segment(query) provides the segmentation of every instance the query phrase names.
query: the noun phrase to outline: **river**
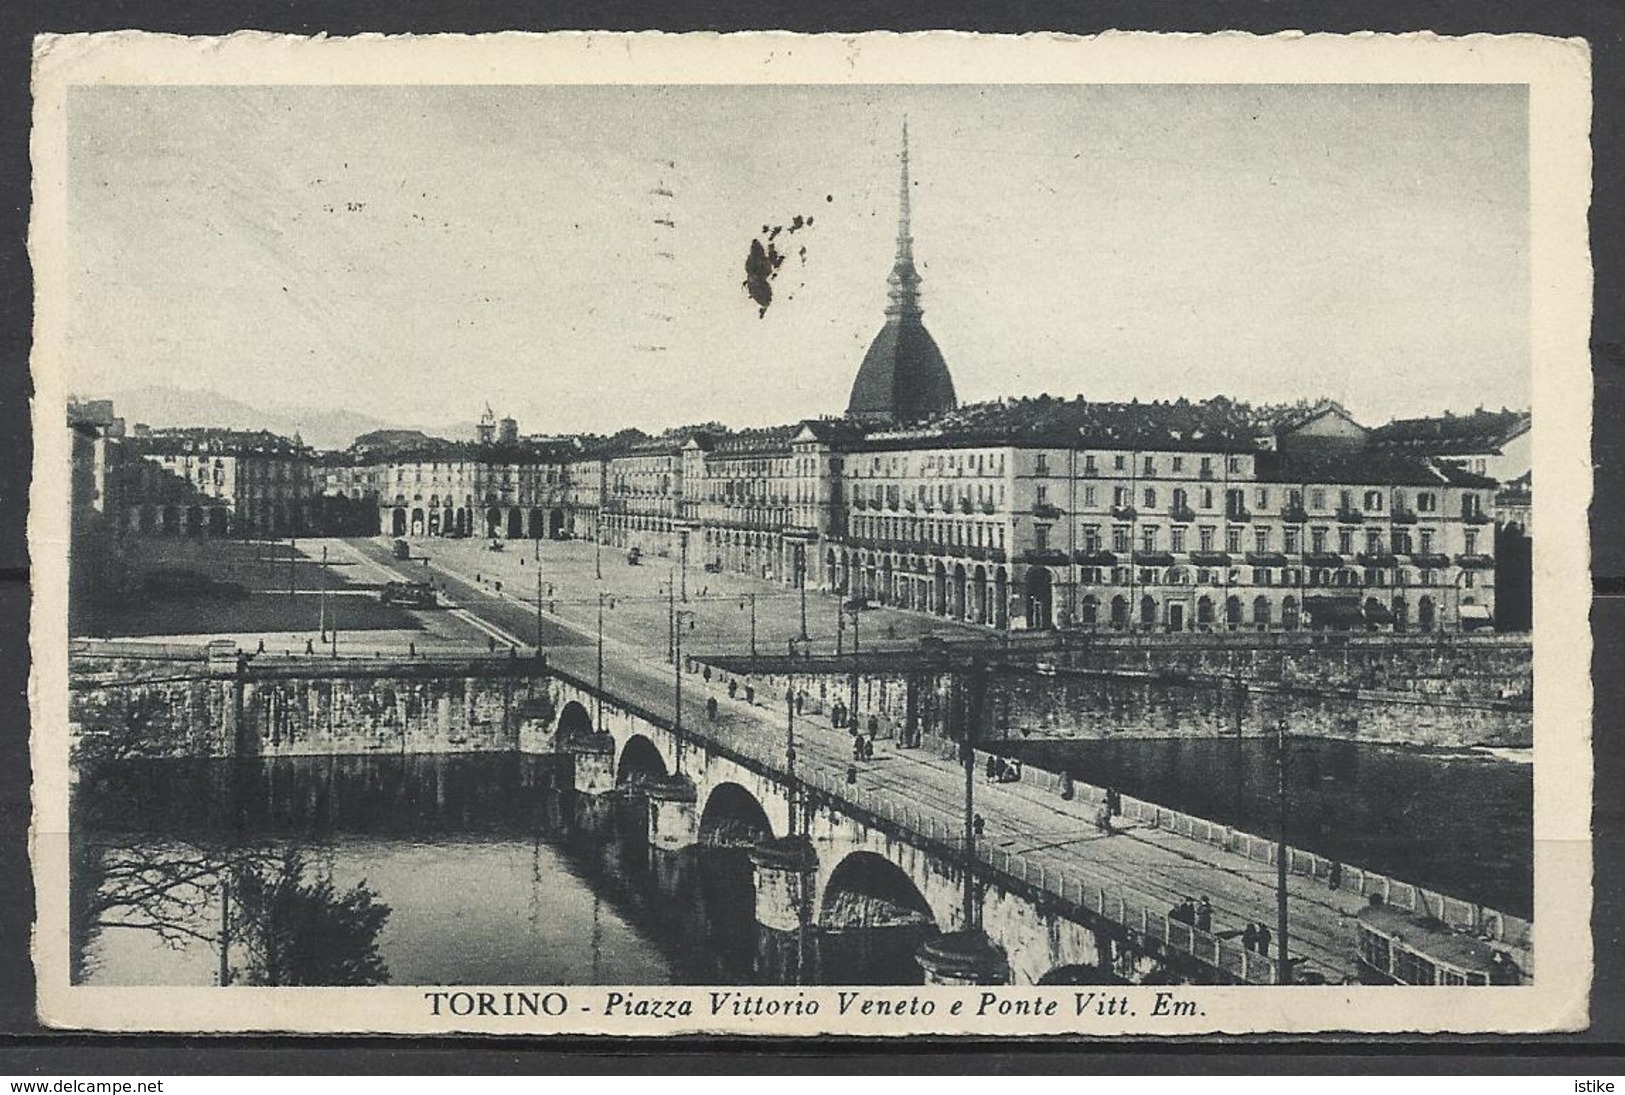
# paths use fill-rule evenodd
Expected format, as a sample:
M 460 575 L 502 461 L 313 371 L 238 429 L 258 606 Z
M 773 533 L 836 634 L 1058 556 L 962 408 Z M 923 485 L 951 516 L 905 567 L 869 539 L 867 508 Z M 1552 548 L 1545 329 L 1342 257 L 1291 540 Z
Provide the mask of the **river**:
M 880 931 L 855 937 L 811 932 L 803 974 L 784 966 L 783 949 L 764 947 L 756 925 L 747 833 L 734 842 L 669 853 L 649 850 L 643 803 L 629 794 L 588 802 L 570 791 L 567 758 L 472 754 L 115 762 L 84 773 L 75 793 L 72 884 L 74 976 L 80 983 L 114 985 L 313 984 L 611 984 L 918 983 L 918 931 Z
M 1296 846 L 1526 918 L 1532 915 L 1532 767 L 1525 752 L 1477 750 L 1441 751 L 1341 740 L 1298 738 L 1290 741 L 1287 773 L 1288 841 Z M 1266 738 L 1162 739 L 992 742 L 988 747 L 1051 771 L 1069 771 L 1075 778 L 1263 836 L 1276 834 L 1279 797 L 1274 743 Z

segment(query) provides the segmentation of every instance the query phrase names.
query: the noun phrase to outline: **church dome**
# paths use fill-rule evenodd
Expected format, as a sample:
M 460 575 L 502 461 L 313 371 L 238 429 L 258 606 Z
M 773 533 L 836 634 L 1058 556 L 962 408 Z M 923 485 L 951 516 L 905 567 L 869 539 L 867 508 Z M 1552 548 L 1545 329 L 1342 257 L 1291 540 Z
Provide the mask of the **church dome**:
M 900 217 L 896 256 L 890 277 L 886 321 L 867 351 L 852 388 L 846 413 L 851 417 L 898 424 L 920 421 L 957 408 L 957 400 L 952 379 L 942 354 L 923 323 L 918 294 L 920 278 L 913 260 L 910 209 L 907 127 L 905 121 L 901 159 Z

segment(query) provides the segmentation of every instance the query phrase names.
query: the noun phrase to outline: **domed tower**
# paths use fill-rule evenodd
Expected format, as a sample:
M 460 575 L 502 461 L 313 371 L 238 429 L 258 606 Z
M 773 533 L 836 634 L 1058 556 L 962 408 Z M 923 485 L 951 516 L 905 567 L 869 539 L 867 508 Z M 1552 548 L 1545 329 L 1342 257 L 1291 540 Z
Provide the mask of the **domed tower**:
M 910 186 L 907 127 L 904 122 L 901 158 L 900 217 L 894 265 L 890 275 L 886 321 L 868 349 L 851 390 L 847 415 L 858 419 L 893 424 L 916 422 L 956 408 L 957 400 L 949 370 L 938 347 L 923 324 L 918 289 L 921 280 L 914 263 L 910 219 Z

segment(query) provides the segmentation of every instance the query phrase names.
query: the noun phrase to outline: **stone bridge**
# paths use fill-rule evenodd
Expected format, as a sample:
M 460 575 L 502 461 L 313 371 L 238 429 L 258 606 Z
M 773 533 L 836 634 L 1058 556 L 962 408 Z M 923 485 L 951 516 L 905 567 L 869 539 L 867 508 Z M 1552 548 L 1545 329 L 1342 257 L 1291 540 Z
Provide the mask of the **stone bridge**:
M 646 798 L 651 854 L 673 856 L 697 844 L 748 846 L 754 870 L 755 908 L 762 952 L 770 965 L 787 964 L 809 930 L 821 940 L 867 932 L 915 932 L 921 944 L 918 959 L 929 983 L 1093 984 L 1168 980 L 1266 984 L 1274 978 L 1270 959 L 1217 940 L 1090 885 L 1037 870 L 978 841 L 969 886 L 966 879 L 967 843 L 963 829 L 854 787 L 826 767 L 792 773 L 783 742 L 746 753 L 618 698 L 553 669 L 547 684 L 519 713 L 519 749 L 570 754 L 578 803 L 589 811 L 627 794 Z

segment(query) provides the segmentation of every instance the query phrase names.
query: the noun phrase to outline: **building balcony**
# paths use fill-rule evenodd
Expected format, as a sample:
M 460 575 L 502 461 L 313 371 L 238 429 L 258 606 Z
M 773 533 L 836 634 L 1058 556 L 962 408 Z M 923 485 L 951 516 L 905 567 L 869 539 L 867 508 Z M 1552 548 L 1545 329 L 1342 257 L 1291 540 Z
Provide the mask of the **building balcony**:
M 1488 525 L 1493 519 L 1492 515 L 1482 511 L 1471 513 L 1464 513 L 1461 518 L 1463 523 L 1471 525 Z
M 1031 565 L 1057 566 L 1065 565 L 1070 561 L 1066 552 L 1058 549 L 1046 548 L 1032 548 L 1025 550 L 1022 554 L 1022 561 Z
M 1137 513 L 1133 506 L 1120 506 L 1114 505 L 1111 509 L 1111 514 L 1114 519 L 1121 521 L 1133 521 L 1137 518 Z
M 1247 552 L 1245 558 L 1247 563 L 1252 566 L 1259 567 L 1272 567 L 1281 568 L 1290 565 L 1288 558 L 1285 554 L 1272 552 Z
M 1187 506 L 1176 506 L 1170 510 L 1169 519 L 1176 523 L 1189 523 L 1195 521 L 1197 516 L 1193 509 Z
M 1456 556 L 1456 564 L 1463 569 L 1493 569 L 1495 561 L 1493 556 L 1482 554 L 1461 554 Z
M 1412 554 L 1409 558 L 1410 565 L 1425 569 L 1441 569 L 1448 566 L 1450 562 L 1449 557 L 1442 553 L 1430 552 Z
M 1281 517 L 1284 522 L 1295 524 L 1303 524 L 1309 520 L 1309 516 L 1305 508 L 1300 505 L 1289 505 L 1283 509 Z
M 1215 480 L 1216 476 L 1214 469 L 1210 467 L 1199 468 L 1198 475 L 1199 480 L 1211 481 Z
M 1233 507 L 1227 507 L 1225 515 L 1227 520 L 1234 523 L 1247 523 L 1251 521 L 1253 517 L 1252 512 L 1244 506 Z
M 1390 512 L 1390 520 L 1396 524 L 1415 524 L 1418 518 L 1416 513 L 1408 510 L 1400 509 L 1395 509 Z
M 1336 512 L 1336 519 L 1339 523 L 1348 524 L 1361 524 L 1365 519 L 1365 515 L 1359 510 L 1341 506 Z
M 958 500 L 958 508 L 960 513 L 967 515 L 973 513 L 973 504 L 971 498 L 965 497 Z
M 917 511 L 917 503 L 913 500 L 905 500 L 903 503 L 903 507 L 906 512 L 913 513 Z
M 1364 567 L 1391 569 L 1398 565 L 1398 560 L 1396 556 L 1390 553 L 1382 552 L 1363 552 L 1356 556 L 1357 563 Z
M 1032 513 L 1035 518 L 1047 520 L 1056 520 L 1062 516 L 1062 511 L 1059 507 L 1049 503 L 1039 503 L 1033 507 Z
M 1098 467 L 1086 466 L 1078 472 L 1080 478 L 1096 479 L 1100 478 L 1100 472 Z
M 1171 553 L 1159 551 L 1135 550 L 1132 556 L 1134 564 L 1138 566 L 1155 567 L 1165 567 L 1174 565 L 1175 561 L 1174 557 Z
M 979 504 L 978 508 L 981 513 L 985 515 L 991 515 L 995 513 L 995 504 L 991 501 L 984 501 Z
M 1199 567 L 1209 568 L 1228 567 L 1231 562 L 1231 556 L 1225 552 L 1209 550 L 1205 551 L 1199 550 L 1191 553 L 1190 558 L 1191 563 Z
M 1336 553 L 1322 551 L 1306 553 L 1302 559 L 1305 566 L 1318 569 L 1339 569 L 1343 564 L 1342 556 Z

